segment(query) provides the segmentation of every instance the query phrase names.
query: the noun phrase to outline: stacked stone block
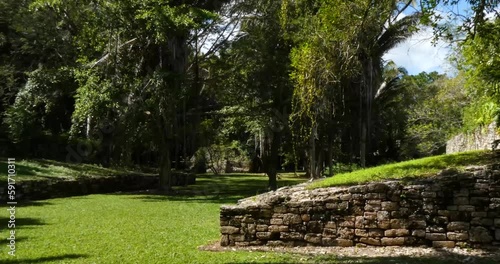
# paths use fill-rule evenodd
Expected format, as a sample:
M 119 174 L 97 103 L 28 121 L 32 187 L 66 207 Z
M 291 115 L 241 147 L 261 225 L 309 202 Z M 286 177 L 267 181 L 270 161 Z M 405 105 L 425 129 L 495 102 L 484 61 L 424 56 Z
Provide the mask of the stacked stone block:
M 500 246 L 500 170 L 495 166 L 468 168 L 464 173 L 453 170 L 446 170 L 435 177 L 409 182 L 392 181 L 347 187 L 337 187 L 308 190 L 305 185 L 284 189 L 243 200 L 234 206 L 221 206 L 221 246 L 248 246 L 257 245 L 280 246 L 429 246 L 437 247 Z

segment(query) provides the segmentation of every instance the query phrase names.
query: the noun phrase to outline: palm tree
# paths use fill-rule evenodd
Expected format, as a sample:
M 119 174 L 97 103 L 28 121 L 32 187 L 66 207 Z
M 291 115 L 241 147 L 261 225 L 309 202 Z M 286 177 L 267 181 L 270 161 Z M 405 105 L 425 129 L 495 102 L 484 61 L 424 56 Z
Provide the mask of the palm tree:
M 363 67 L 360 86 L 360 128 L 360 162 L 362 167 L 366 167 L 366 156 L 370 143 L 370 136 L 372 120 L 372 114 L 373 104 L 377 94 L 380 94 L 384 88 L 382 76 L 383 70 L 383 57 L 388 51 L 407 39 L 416 32 L 416 27 L 420 19 L 420 14 L 416 13 L 391 23 L 390 19 L 395 19 L 390 17 L 388 22 L 385 23 L 389 26 L 380 28 L 379 34 L 375 35 L 374 42 L 367 39 L 363 42 L 367 44 L 359 55 L 361 63 Z

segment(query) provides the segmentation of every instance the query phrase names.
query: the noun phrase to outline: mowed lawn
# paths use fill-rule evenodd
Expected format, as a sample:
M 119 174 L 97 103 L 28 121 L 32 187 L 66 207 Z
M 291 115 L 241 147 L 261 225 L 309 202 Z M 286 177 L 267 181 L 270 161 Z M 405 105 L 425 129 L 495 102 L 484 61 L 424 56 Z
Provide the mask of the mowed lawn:
M 179 194 L 172 196 L 149 194 L 121 194 L 93 195 L 38 201 L 18 206 L 16 212 L 16 257 L 12 258 L 7 255 L 7 212 L 4 205 L 0 208 L 3 212 L 0 216 L 0 231 L 3 241 L 0 254 L 0 263 L 231 263 L 266 262 L 296 262 L 292 255 L 279 254 L 236 252 L 210 252 L 197 250 L 198 246 L 210 244 L 219 239 L 219 206 L 224 203 L 235 203 L 238 199 L 264 192 L 268 178 L 261 175 L 232 174 L 219 176 L 208 175 L 200 177 L 196 185 L 188 188 L 177 188 Z M 306 179 L 296 178 L 283 178 L 279 182 L 280 186 L 298 183 Z

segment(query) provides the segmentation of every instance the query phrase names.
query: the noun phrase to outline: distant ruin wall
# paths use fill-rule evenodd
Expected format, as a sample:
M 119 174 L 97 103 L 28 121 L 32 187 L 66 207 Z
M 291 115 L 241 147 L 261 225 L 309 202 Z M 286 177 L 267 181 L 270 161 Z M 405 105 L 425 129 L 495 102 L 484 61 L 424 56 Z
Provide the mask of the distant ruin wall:
M 446 154 L 461 152 L 465 151 L 478 150 L 491 149 L 491 143 L 495 140 L 500 139 L 500 135 L 496 132 L 497 128 L 496 122 L 494 122 L 487 127 L 485 127 L 476 129 L 473 133 L 467 134 L 462 133 L 454 137 L 447 142 L 446 149 Z
M 120 176 L 98 177 L 83 177 L 79 179 L 73 179 L 69 180 L 58 178 L 52 178 L 32 180 L 17 181 L 15 185 L 15 196 L 16 200 L 38 200 L 74 196 L 93 194 L 134 191 L 159 188 L 159 176 L 129 175 L 122 175 Z M 188 173 L 174 172 L 172 175 L 172 186 L 182 186 L 195 184 L 196 176 Z M 9 201 L 8 189 L 8 185 L 6 181 L 0 181 L 1 186 L 0 189 L 0 202 Z
M 221 207 L 220 218 L 221 246 L 254 246 L 258 245 L 277 246 L 402 246 L 465 247 L 500 246 L 500 165 L 485 167 L 471 167 L 462 172 L 447 170 L 435 177 L 406 183 L 398 181 L 394 181 L 345 187 L 334 187 L 309 190 L 303 185 L 282 188 L 277 191 L 264 194 L 242 200 L 236 205 Z

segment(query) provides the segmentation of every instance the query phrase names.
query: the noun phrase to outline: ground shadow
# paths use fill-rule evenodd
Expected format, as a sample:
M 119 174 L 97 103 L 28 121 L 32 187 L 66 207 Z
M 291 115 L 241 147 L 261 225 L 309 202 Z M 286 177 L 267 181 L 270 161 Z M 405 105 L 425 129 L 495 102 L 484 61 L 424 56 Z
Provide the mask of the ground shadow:
M 262 176 L 239 174 L 226 174 L 224 175 L 198 175 L 196 184 L 182 187 L 174 187 L 173 192 L 166 194 L 158 192 L 155 190 L 148 191 L 130 192 L 119 193 L 124 195 L 137 194 L 133 199 L 140 199 L 146 202 L 181 201 L 188 202 L 198 202 L 224 204 L 231 204 L 235 203 L 240 199 L 253 196 L 267 192 L 268 177 Z M 278 180 L 278 186 L 281 187 L 297 184 L 306 180 L 303 178 L 298 177 L 296 178 L 287 178 Z
M 15 219 L 15 225 L 16 229 L 22 229 L 23 227 L 32 226 L 37 226 L 46 225 L 46 223 L 45 223 L 39 219 L 33 218 L 19 217 Z M 0 217 L 0 223 L 6 223 L 1 225 L 0 226 L 0 232 L 6 229 L 8 229 L 8 225 L 9 219 L 8 217 L 1 216 L 3 217 Z
M 65 255 L 46 257 L 37 258 L 29 259 L 25 259 L 13 257 L 9 257 L 9 259 L 5 260 L 0 260 L 0 264 L 25 264 L 42 263 L 60 261 L 68 260 L 73 259 L 87 258 L 88 256 L 89 255 L 75 254 L 65 254 Z

